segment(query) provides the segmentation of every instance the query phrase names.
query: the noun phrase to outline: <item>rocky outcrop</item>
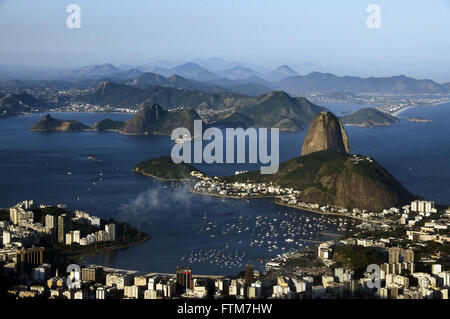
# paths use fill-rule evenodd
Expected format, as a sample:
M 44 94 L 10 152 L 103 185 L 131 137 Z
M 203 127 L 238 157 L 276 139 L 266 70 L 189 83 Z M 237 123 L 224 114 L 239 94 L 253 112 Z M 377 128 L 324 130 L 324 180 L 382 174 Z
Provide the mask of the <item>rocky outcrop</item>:
M 326 110 L 316 116 L 311 123 L 304 141 L 301 154 L 303 156 L 319 151 L 328 150 L 340 153 L 348 154 L 350 151 L 349 143 L 347 134 L 342 124 L 337 117 L 330 112 Z
M 120 129 L 120 133 L 128 135 L 142 135 L 152 133 L 157 122 L 167 113 L 161 106 L 156 104 L 146 106 L 138 112 L 135 116 L 125 123 L 125 125 Z
M 56 119 L 48 114 L 43 117 L 43 118 L 30 128 L 31 131 L 42 132 L 76 132 L 90 129 L 89 127 L 77 121 L 72 120 L 68 121 Z
M 308 203 L 315 203 L 323 205 L 333 205 L 351 209 L 356 208 L 378 211 L 392 207 L 398 207 L 406 204 L 416 197 L 410 192 L 385 169 L 373 159 L 362 155 L 349 155 L 349 143 L 347 135 L 340 121 L 330 111 L 323 111 L 313 120 L 308 130 L 302 149 L 302 156 L 290 160 L 281 164 L 277 173 L 270 175 L 263 175 L 258 171 L 250 172 L 224 178 L 228 182 L 270 182 L 283 187 L 292 188 L 300 192 L 299 199 Z
M 171 111 L 165 111 L 159 104 L 153 104 L 144 107 L 132 118 L 123 125 L 119 132 L 126 135 L 142 135 L 151 134 L 170 135 L 173 129 L 180 127 L 184 127 L 191 131 L 193 131 L 194 120 L 199 120 L 201 119 L 195 110 L 191 109 L 183 109 Z
M 107 119 L 97 122 L 95 122 L 91 127 L 92 130 L 96 132 L 109 131 L 116 131 L 120 130 L 123 126 L 125 122 L 110 120 L 112 119 Z

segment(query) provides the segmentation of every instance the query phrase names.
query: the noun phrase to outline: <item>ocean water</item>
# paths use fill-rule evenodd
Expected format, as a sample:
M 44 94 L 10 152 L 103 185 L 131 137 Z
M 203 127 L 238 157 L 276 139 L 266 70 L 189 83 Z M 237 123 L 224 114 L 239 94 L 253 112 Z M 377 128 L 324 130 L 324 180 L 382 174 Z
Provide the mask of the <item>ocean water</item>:
M 167 136 L 124 136 L 114 132 L 44 133 L 29 132 L 28 128 L 40 118 L 42 113 L 0 120 L 0 207 L 7 207 L 25 199 L 33 199 L 37 202 L 54 204 L 64 203 L 73 209 L 81 209 L 104 218 L 112 217 L 129 222 L 153 237 L 141 245 L 86 258 L 86 262 L 151 272 L 173 272 L 178 264 L 191 265 L 195 273 L 210 274 L 231 274 L 243 269 L 245 263 L 251 262 L 260 267 L 258 260 L 265 260 L 287 251 L 296 250 L 315 244 L 309 240 L 329 239 L 329 234 L 337 231 L 338 218 L 322 218 L 318 215 L 275 205 L 271 199 L 252 200 L 248 201 L 195 195 L 178 183 L 164 183 L 132 173 L 133 165 L 148 158 L 170 154 L 173 143 Z M 450 103 L 437 106 L 412 108 L 402 113 L 404 117 L 419 116 L 431 119 L 432 123 L 408 122 L 405 118 L 393 126 L 373 129 L 347 127 L 352 151 L 372 156 L 385 167 L 411 191 L 441 203 L 450 203 L 450 126 L 446 123 L 450 117 Z M 284 161 L 299 155 L 305 131 L 296 133 L 280 133 L 280 160 Z M 132 115 L 92 113 L 54 113 L 57 118 L 78 120 L 88 125 L 105 118 L 125 121 Z M 207 174 L 228 175 L 237 170 L 258 168 L 254 165 L 202 165 L 198 167 Z M 337 107 L 346 109 L 338 105 L 329 105 L 330 110 Z M 87 156 L 97 156 L 91 161 Z M 285 242 L 289 238 L 294 242 Z

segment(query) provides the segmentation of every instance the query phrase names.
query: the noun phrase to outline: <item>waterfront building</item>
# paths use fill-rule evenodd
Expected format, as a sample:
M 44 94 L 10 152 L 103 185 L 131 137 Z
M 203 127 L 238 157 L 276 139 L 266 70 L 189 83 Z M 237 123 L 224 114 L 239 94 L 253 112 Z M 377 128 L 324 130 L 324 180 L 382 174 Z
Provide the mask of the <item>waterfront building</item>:
M 139 299 L 143 287 L 139 286 L 131 285 L 133 286 L 124 286 L 124 297 L 129 298 L 135 299 Z
M 246 265 L 245 270 L 245 284 L 249 286 L 250 285 L 254 282 L 254 266 L 252 265 Z
M 157 299 L 157 291 L 155 290 L 145 290 L 144 295 L 144 299 Z
M 106 285 L 111 287 L 113 286 L 117 287 L 118 290 L 123 290 L 125 286 L 130 286 L 132 281 L 132 277 L 131 276 L 127 274 L 117 273 L 108 273 L 106 276 Z
M 96 290 L 95 294 L 95 298 L 98 299 L 107 299 L 117 294 L 117 288 L 115 287 L 98 287 Z
M 192 289 L 192 277 L 191 268 L 189 267 L 177 267 L 176 276 L 176 282 L 177 290 L 182 293 Z
M 142 276 L 136 276 L 134 279 L 134 285 L 137 286 L 147 287 L 148 285 L 148 277 Z
M 97 283 L 103 283 L 105 278 L 104 277 L 104 272 L 102 267 L 96 266 L 98 267 L 87 267 L 82 269 L 81 277 L 82 281 L 85 281 Z
M 105 230 L 107 234 L 109 242 L 110 241 L 115 241 L 116 239 L 116 225 L 114 224 L 107 224 L 109 225 L 105 225 Z

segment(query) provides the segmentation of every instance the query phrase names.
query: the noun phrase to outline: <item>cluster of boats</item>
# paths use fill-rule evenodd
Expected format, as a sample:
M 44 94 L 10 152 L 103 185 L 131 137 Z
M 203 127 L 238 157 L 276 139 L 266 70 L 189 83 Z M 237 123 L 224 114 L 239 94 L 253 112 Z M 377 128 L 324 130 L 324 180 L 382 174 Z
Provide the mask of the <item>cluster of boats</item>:
M 181 258 L 180 262 L 186 264 L 208 263 L 220 268 L 240 268 L 246 263 L 254 264 L 283 255 L 300 251 L 318 243 L 331 239 L 330 236 L 335 236 L 344 231 L 348 225 L 348 219 L 339 217 L 323 215 L 300 211 L 296 212 L 281 210 L 274 216 L 250 214 L 246 216 L 234 214 L 229 222 L 222 223 L 223 216 L 212 216 L 203 215 L 198 223 L 193 227 L 193 231 L 202 238 L 207 238 L 209 248 L 193 250 L 187 255 Z

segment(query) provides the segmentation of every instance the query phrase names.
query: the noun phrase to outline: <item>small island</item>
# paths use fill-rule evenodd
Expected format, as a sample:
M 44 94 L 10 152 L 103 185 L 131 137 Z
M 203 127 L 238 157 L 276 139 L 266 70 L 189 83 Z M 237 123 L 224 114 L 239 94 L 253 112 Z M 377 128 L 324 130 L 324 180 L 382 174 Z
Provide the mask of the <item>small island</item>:
M 409 120 L 407 121 L 412 122 L 429 123 L 433 122 L 432 121 L 432 120 L 419 117 L 412 117 L 407 119 Z
M 40 132 L 77 132 L 87 130 L 89 130 L 89 127 L 77 121 L 70 120 L 70 121 L 56 119 L 48 114 L 43 117 L 43 118 L 30 128 L 31 131 Z
M 194 167 L 186 163 L 175 164 L 172 160 L 170 156 L 161 156 L 161 157 L 150 159 L 135 165 L 134 170 L 136 173 L 155 178 L 162 181 L 195 181 L 196 177 L 191 174 L 192 171 L 199 171 Z
M 342 117 L 341 116 L 341 120 L 344 125 L 348 125 L 362 127 L 367 127 L 372 128 L 378 126 L 389 126 L 392 124 L 399 122 L 398 118 L 386 113 L 380 111 L 374 108 L 363 108 L 349 115 Z
M 106 119 L 99 122 L 94 123 L 91 127 L 92 130 L 96 132 L 114 131 L 118 131 L 124 126 L 125 122 L 119 121 L 115 121 L 110 119 Z

